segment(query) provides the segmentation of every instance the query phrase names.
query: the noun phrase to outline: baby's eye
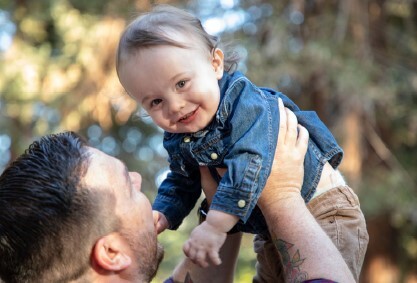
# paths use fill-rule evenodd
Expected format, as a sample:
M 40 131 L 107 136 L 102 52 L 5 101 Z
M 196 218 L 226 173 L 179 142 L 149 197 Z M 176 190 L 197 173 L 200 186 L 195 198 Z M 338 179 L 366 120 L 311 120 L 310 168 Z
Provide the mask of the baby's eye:
M 184 80 L 182 80 L 178 82 L 176 86 L 178 87 L 176 88 L 182 88 L 186 85 L 186 81 Z
M 155 99 L 151 101 L 151 107 L 153 107 L 159 105 L 162 101 L 162 99 Z

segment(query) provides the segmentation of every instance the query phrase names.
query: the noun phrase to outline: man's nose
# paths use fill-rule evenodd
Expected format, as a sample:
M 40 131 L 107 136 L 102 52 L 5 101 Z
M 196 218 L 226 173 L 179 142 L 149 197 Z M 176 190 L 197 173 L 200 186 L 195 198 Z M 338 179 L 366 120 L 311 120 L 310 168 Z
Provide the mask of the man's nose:
M 130 177 L 132 184 L 136 190 L 140 191 L 141 189 L 141 185 L 142 179 L 141 175 L 137 172 L 129 172 Z

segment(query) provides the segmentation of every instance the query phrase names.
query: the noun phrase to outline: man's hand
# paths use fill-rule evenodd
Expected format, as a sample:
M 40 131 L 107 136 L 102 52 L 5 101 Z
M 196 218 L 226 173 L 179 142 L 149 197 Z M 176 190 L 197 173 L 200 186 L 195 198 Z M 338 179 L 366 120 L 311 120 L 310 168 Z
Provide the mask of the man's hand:
M 301 186 L 303 181 L 304 171 L 303 163 L 307 148 L 309 135 L 306 129 L 300 125 L 297 126 L 297 119 L 293 112 L 283 106 L 282 99 L 279 99 L 279 108 L 280 116 L 279 133 L 274 160 L 271 172 L 265 187 L 258 201 L 258 204 L 262 210 L 283 199 L 296 195 L 300 195 Z

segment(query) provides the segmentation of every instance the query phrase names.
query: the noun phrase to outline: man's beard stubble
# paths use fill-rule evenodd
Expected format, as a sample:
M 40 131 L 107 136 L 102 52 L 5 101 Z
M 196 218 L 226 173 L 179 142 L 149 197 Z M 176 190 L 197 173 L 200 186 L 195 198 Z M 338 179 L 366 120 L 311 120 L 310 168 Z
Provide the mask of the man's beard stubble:
M 138 235 L 130 230 L 128 231 L 124 231 L 123 235 L 128 242 L 135 257 L 138 268 L 137 272 L 144 282 L 150 282 L 155 276 L 157 272 L 159 266 L 163 258 L 164 254 L 164 250 L 161 244 L 157 241 L 157 237 L 155 233 L 147 232 L 141 233 Z

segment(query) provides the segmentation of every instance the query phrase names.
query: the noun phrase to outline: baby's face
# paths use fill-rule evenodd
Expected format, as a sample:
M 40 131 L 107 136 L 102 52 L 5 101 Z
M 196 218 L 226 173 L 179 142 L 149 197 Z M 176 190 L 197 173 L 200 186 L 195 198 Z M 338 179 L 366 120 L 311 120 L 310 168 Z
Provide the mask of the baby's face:
M 206 127 L 213 118 L 217 110 L 220 98 L 220 93 L 218 81 L 223 75 L 223 52 L 217 49 L 214 55 L 207 51 L 197 47 L 182 48 L 173 46 L 164 45 L 142 49 L 130 58 L 120 69 L 119 75 L 121 83 L 129 94 L 137 100 L 151 117 L 156 124 L 164 130 L 171 133 L 185 133 L 196 132 Z

